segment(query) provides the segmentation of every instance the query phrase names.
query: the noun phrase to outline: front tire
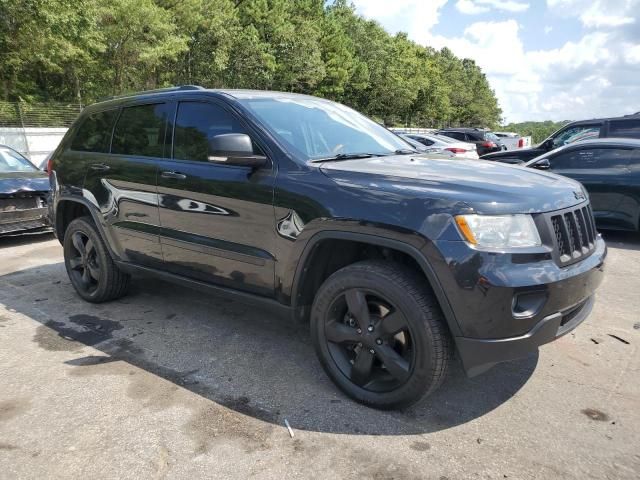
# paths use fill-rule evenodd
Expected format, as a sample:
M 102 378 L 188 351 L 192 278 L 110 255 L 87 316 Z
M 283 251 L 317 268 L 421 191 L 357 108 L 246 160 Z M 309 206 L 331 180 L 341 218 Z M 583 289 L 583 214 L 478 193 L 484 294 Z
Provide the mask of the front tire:
M 383 261 L 363 261 L 343 268 L 330 276 L 318 290 L 311 310 L 311 334 L 318 357 L 325 371 L 338 387 L 355 400 L 372 407 L 382 409 L 404 408 L 436 390 L 445 378 L 451 355 L 450 337 L 438 304 L 425 279 L 402 265 Z
M 130 276 L 119 269 L 114 262 L 98 230 L 90 217 L 81 217 L 73 220 L 66 229 L 63 244 L 65 266 L 70 280 L 76 291 L 84 300 L 94 303 L 101 303 L 119 298 L 126 294 L 130 281 Z

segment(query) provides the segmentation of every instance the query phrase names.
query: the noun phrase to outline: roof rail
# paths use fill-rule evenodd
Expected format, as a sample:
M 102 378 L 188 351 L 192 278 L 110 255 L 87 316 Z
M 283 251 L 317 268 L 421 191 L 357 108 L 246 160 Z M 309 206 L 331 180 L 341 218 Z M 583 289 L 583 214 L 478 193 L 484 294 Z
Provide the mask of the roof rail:
M 133 96 L 140 95 L 181 91 L 204 90 L 204 87 L 197 85 L 177 85 L 179 86 L 168 87 L 150 90 L 137 92 L 133 92 L 120 95 L 110 96 L 101 98 L 99 101 L 104 101 L 116 99 L 125 98 Z

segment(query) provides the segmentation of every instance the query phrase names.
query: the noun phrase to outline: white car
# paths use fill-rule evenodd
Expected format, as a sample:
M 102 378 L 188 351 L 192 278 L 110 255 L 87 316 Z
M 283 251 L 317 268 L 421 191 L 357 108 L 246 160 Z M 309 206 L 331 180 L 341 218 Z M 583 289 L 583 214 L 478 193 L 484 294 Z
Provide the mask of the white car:
M 524 148 L 527 148 L 531 146 L 531 137 L 521 137 L 518 133 L 512 132 L 493 132 L 500 140 L 507 150 L 512 150 Z
M 473 159 L 475 160 L 479 158 L 477 152 L 476 145 L 472 143 L 463 142 L 446 136 L 433 134 L 427 134 L 407 133 L 406 136 L 432 149 L 435 149 L 444 153 L 449 152 L 453 154 L 455 158 L 464 159 Z

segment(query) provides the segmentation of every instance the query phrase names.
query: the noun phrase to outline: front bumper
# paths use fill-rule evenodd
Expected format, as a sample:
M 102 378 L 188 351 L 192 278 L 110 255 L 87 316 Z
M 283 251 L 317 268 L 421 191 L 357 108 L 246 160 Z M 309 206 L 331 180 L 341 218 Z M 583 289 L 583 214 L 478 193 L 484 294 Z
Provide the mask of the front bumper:
M 604 278 L 604 263 L 607 253 L 605 242 L 598 236 L 594 251 L 584 260 L 561 268 L 552 258 L 540 259 L 536 256 L 529 258 L 517 259 L 508 255 L 474 251 L 463 242 L 438 242 L 438 246 L 444 254 L 444 263 L 436 263 L 438 276 L 447 294 L 448 300 L 454 312 L 459 329 L 454 334 L 457 349 L 465 370 L 469 376 L 478 375 L 497 363 L 523 357 L 536 351 L 538 347 L 567 333 L 581 323 L 592 310 L 595 292 Z
M 499 362 L 521 358 L 536 351 L 539 346 L 550 342 L 568 333 L 574 329 L 588 317 L 592 310 L 594 303 L 594 297 L 590 296 L 581 303 L 563 311 L 544 318 L 535 327 L 525 334 L 517 337 L 498 339 L 476 339 L 461 337 L 456 338 L 458 351 L 467 375 L 471 377 L 481 374 Z
M 34 208 L 21 210 L 17 210 L 5 212 L 0 212 L 0 234 L 12 233 L 22 231 L 30 230 L 49 226 L 48 215 L 48 210 L 46 206 L 41 208 Z

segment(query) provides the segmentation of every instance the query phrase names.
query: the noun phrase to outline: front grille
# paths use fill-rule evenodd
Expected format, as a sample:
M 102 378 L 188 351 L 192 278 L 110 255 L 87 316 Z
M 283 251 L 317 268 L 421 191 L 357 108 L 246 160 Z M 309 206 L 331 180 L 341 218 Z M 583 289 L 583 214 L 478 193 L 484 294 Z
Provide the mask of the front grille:
M 572 263 L 588 255 L 595 249 L 596 233 L 595 224 L 590 206 L 588 205 L 576 209 L 572 209 L 551 216 L 551 222 L 556 251 L 558 252 L 560 265 L 566 265 Z

